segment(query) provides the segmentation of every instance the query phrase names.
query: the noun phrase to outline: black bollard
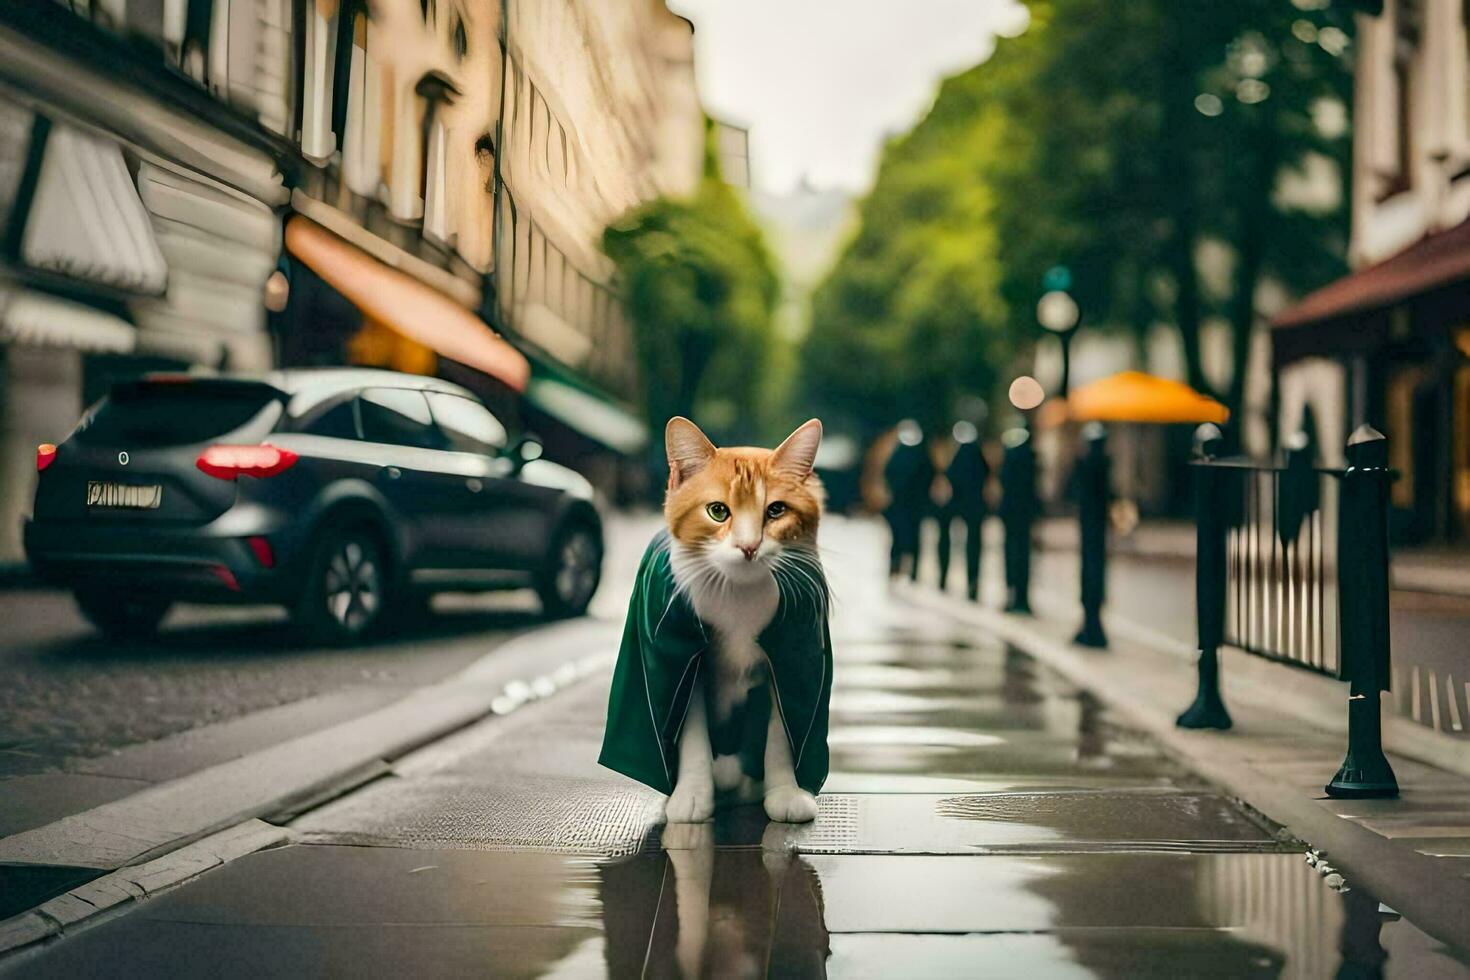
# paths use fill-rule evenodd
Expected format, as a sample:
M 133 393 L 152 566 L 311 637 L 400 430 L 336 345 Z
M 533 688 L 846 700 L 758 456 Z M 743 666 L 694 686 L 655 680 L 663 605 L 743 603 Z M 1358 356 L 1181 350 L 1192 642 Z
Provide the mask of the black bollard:
M 1082 429 L 1086 447 L 1077 464 L 1076 484 L 1080 538 L 1080 595 L 1084 614 L 1083 625 L 1073 641 L 1079 645 L 1106 649 L 1108 642 L 1101 619 L 1106 583 L 1107 513 L 1110 491 L 1110 461 L 1106 451 L 1106 431 L 1100 423 L 1092 422 Z
M 1029 615 L 1032 611 L 1029 602 L 1032 524 L 1038 507 L 1036 481 L 1036 462 L 1029 432 L 1022 427 L 1006 431 L 1000 478 L 1002 493 L 1000 512 L 1004 529 L 1004 548 L 1005 572 L 1008 595 L 1005 611 Z
M 1342 477 L 1339 513 L 1339 587 L 1340 649 L 1339 676 L 1350 683 L 1348 709 L 1348 750 L 1342 766 L 1324 790 L 1334 798 L 1386 798 L 1398 796 L 1398 783 L 1381 746 L 1381 694 L 1390 688 L 1388 497 L 1391 478 L 1386 437 L 1366 424 L 1353 433 L 1346 448 L 1348 465 Z
M 1207 422 L 1195 431 L 1195 452 L 1197 551 L 1196 592 L 1198 641 L 1200 653 L 1198 664 L 1199 683 L 1195 702 L 1175 720 L 1178 727 L 1230 729 L 1232 721 L 1220 694 L 1218 649 L 1224 638 L 1226 575 L 1226 535 L 1228 526 L 1225 496 L 1227 471 L 1213 461 L 1224 438 L 1218 426 Z

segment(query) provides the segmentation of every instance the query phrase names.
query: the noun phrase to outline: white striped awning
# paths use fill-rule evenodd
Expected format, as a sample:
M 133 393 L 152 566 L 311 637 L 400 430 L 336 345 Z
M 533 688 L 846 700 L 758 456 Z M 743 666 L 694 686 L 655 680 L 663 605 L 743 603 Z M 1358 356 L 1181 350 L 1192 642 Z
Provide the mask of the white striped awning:
M 49 131 L 34 197 L 25 224 L 20 250 L 23 263 L 30 267 L 134 292 L 161 294 L 167 285 L 168 269 L 153 234 L 151 223 L 117 143 L 58 122 Z
M 129 353 L 135 349 L 138 333 L 131 325 L 114 315 L 82 304 L 30 291 L 0 291 L 0 342 L 102 353 Z

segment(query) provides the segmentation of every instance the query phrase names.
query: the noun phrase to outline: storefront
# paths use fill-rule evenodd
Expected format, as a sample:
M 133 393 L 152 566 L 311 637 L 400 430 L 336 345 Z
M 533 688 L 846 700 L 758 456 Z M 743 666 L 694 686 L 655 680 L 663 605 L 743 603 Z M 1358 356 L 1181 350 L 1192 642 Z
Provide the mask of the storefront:
M 1392 488 L 1396 537 L 1409 543 L 1470 543 L 1470 221 L 1424 237 L 1403 251 L 1324 287 L 1278 317 L 1272 331 L 1282 394 L 1282 419 L 1289 426 L 1308 404 L 1318 419 L 1340 417 L 1347 432 L 1366 421 L 1388 435 L 1392 464 L 1400 475 Z

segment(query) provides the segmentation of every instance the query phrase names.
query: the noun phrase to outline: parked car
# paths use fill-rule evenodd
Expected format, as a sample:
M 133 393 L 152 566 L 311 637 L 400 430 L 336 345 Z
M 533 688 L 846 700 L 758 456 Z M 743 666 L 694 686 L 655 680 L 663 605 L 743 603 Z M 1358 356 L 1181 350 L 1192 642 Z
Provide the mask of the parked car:
M 467 390 L 442 380 L 375 370 L 335 368 L 278 371 L 259 376 L 153 375 L 115 386 L 59 446 L 40 446 L 34 514 L 25 527 L 26 554 L 41 576 L 72 589 L 82 613 L 106 634 L 151 633 L 176 601 L 280 603 L 322 640 L 347 641 L 368 633 L 396 611 L 421 606 L 432 592 L 534 587 L 550 617 L 583 613 L 599 584 L 603 549 L 602 527 L 589 483 L 572 471 L 540 458 L 540 445 L 531 437 L 512 442 L 503 424 Z

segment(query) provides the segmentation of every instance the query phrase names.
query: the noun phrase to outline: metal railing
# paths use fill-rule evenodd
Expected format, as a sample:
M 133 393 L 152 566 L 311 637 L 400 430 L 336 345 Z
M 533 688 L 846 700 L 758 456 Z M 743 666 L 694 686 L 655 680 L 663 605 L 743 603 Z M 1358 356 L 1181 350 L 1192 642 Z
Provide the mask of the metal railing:
M 1198 465 L 1219 468 L 1227 514 L 1224 642 L 1263 657 L 1336 677 L 1340 666 L 1338 625 L 1339 599 L 1335 525 L 1342 470 L 1312 466 L 1305 449 L 1289 450 L 1282 461 L 1264 464 L 1238 459 L 1212 460 Z
M 1303 451 L 1288 454 L 1280 465 L 1216 457 L 1223 438 L 1215 425 L 1204 425 L 1196 434 L 1196 602 L 1199 645 L 1199 682 L 1195 702 L 1177 719 L 1180 727 L 1227 729 L 1233 724 L 1219 690 L 1219 648 L 1224 644 L 1348 681 L 1348 756 L 1325 790 L 1333 797 L 1382 797 L 1398 795 L 1397 783 L 1381 745 L 1381 695 L 1390 684 L 1388 490 L 1393 475 L 1388 466 L 1387 439 L 1367 425 L 1357 429 L 1346 447 L 1348 465 L 1343 471 L 1315 468 Z

